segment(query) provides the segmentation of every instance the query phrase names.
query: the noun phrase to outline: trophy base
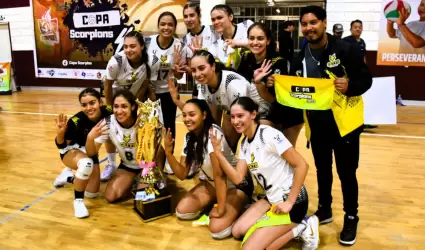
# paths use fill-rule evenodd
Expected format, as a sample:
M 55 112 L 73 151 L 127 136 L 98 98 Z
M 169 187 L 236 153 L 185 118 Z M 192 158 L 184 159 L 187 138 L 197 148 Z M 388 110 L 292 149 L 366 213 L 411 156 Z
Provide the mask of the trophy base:
M 145 223 L 148 222 L 169 216 L 173 214 L 171 210 L 171 198 L 172 196 L 166 188 L 159 190 L 160 194 L 154 200 L 146 201 L 138 200 L 134 200 L 134 207 L 133 209 L 140 217 Z M 137 191 L 142 191 L 144 189 L 133 192 L 134 197 Z

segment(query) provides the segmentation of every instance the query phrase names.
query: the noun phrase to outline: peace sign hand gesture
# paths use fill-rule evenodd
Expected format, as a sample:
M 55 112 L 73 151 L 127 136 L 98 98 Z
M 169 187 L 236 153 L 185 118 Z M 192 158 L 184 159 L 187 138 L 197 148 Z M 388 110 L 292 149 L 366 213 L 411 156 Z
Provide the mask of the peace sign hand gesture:
M 262 79 L 271 73 L 272 69 L 271 70 L 272 62 L 271 60 L 264 60 L 261 66 L 261 67 L 254 71 L 254 76 L 253 74 L 254 80 L 254 81 L 256 84 L 260 83 Z
M 62 113 L 60 114 L 59 114 L 57 118 L 55 118 L 57 133 L 57 134 L 64 135 L 67 130 L 67 120 L 68 122 L 67 116 Z

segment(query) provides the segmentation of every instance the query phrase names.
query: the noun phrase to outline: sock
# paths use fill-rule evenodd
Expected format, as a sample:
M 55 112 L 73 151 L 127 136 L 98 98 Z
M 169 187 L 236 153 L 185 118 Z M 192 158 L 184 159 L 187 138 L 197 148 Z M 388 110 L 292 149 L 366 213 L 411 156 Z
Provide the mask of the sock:
M 306 225 L 302 223 L 299 224 L 292 229 L 292 230 L 294 237 L 294 238 L 299 237 L 306 228 Z
M 67 182 L 73 184 L 74 178 L 74 176 L 69 176 L 71 177 L 67 177 Z
M 115 167 L 116 165 L 116 153 L 107 153 L 108 163 L 110 165 Z
M 74 190 L 75 199 L 84 199 L 84 193 L 85 193 L 84 191 L 80 191 Z

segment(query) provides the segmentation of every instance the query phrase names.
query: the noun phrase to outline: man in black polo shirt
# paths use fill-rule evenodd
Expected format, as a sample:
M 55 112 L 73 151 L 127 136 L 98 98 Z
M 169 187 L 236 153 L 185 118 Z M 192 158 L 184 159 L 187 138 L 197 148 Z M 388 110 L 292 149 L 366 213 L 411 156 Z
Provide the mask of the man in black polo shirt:
M 300 19 L 302 32 L 308 43 L 300 52 L 291 65 L 290 75 L 302 76 L 310 78 L 324 78 L 333 80 L 335 87 L 334 100 L 335 104 L 328 110 L 305 110 L 306 135 L 311 145 L 317 172 L 319 207 L 315 214 L 317 215 L 321 224 L 332 223 L 332 184 L 333 180 L 332 167 L 332 154 L 334 154 L 338 176 L 340 177 L 345 216 L 343 229 L 340 235 L 339 242 L 344 245 L 353 245 L 356 240 L 357 225 L 359 220 L 358 213 L 358 184 L 356 174 L 359 162 L 360 151 L 360 135 L 363 129 L 363 101 L 361 96 L 371 87 L 372 77 L 367 66 L 355 47 L 343 40 L 326 33 L 327 19 L 325 10 L 318 6 L 308 6 L 301 9 Z
M 365 41 L 361 38 L 362 30 L 363 30 L 362 21 L 357 19 L 351 22 L 350 31 L 351 31 L 351 35 L 344 38 L 343 39 L 348 42 L 353 44 L 356 45 L 360 52 L 362 57 L 366 64 L 366 45 Z

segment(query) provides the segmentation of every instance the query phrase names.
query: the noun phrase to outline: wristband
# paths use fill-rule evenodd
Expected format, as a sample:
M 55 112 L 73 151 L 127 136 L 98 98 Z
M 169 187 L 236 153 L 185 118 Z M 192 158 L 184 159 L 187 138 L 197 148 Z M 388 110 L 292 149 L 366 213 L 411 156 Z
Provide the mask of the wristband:
M 61 144 L 58 144 L 57 139 L 56 137 L 55 139 L 55 143 L 58 149 L 63 149 L 67 147 L 68 146 L 66 142 L 66 140 L 63 140 L 65 141 Z

